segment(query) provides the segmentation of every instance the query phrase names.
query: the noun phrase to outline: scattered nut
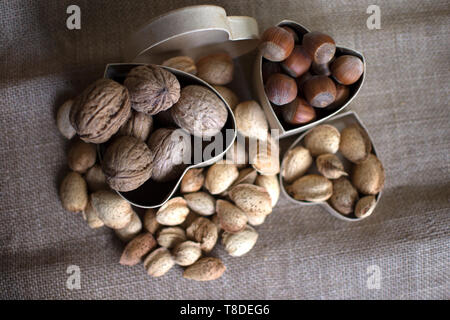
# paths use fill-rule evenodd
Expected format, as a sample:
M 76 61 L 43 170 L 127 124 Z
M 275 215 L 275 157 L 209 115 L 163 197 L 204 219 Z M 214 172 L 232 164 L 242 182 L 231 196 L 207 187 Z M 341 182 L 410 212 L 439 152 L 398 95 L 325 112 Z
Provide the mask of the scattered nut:
M 248 184 L 254 184 L 255 181 L 257 177 L 257 172 L 254 168 L 248 167 L 250 168 L 245 168 L 239 171 L 239 175 L 238 177 L 233 184 L 233 186 L 243 183 Z
M 340 138 L 340 134 L 338 130 L 332 125 L 325 124 L 315 127 L 309 131 L 304 140 L 305 146 L 310 152 L 313 157 L 326 153 L 331 153 L 333 154 L 337 152 L 339 148 Z
M 248 219 L 245 213 L 240 209 L 229 202 L 224 200 L 217 200 L 216 206 L 217 216 L 219 220 L 219 224 L 221 228 L 228 232 L 235 233 L 240 231 L 244 229 L 247 223 Z
M 85 142 L 81 140 L 76 140 L 71 146 L 68 153 L 67 159 L 69 168 L 74 171 L 80 173 L 84 173 L 95 164 L 96 160 L 96 145 Z
M 186 241 L 186 234 L 185 232 L 182 228 L 178 227 L 167 227 L 160 230 L 157 239 L 158 244 L 162 247 L 169 249 L 173 248 L 178 244 L 182 242 Z
M 103 189 L 107 189 L 109 188 L 106 182 L 106 178 L 102 170 L 100 165 L 97 164 L 93 166 L 86 172 L 85 177 L 86 182 L 88 186 L 89 191 L 91 192 L 95 192 Z
M 179 244 L 174 248 L 172 253 L 174 258 L 175 263 L 181 266 L 189 266 L 196 262 L 201 256 L 201 251 L 200 244 L 196 242 L 190 241 L 186 241 Z
M 104 225 L 103 221 L 99 219 L 98 214 L 92 205 L 90 201 L 89 200 L 85 210 L 84 211 L 84 215 L 86 219 L 86 221 L 88 225 L 91 229 L 99 228 L 103 226 L 105 226 Z
M 75 100 L 70 112 L 70 120 L 73 127 L 82 140 L 86 142 L 99 144 L 109 140 L 129 118 L 131 110 L 131 106 L 128 91 L 124 86 L 110 79 L 100 79 L 95 82 L 85 89 Z
M 374 155 L 370 154 L 368 158 L 364 161 L 355 165 L 353 170 L 352 179 L 353 184 L 361 193 L 369 195 L 374 195 L 380 192 L 384 186 L 385 178 L 385 172 L 382 164 L 378 158 Z
M 189 212 L 187 205 L 187 203 L 183 198 L 179 197 L 175 197 L 166 202 L 162 207 L 160 207 L 156 214 L 156 219 L 158 223 L 162 225 L 173 226 L 183 223 L 187 216 Z
M 225 271 L 226 267 L 220 259 L 211 257 L 207 257 L 199 260 L 185 270 L 183 274 L 184 278 L 193 280 L 198 281 L 208 281 L 217 279 L 221 277 Z
M 243 255 L 250 251 L 254 246 L 258 238 L 258 234 L 252 227 L 248 226 L 245 229 L 237 233 L 232 233 L 225 231 L 222 236 L 222 243 L 225 249 L 231 256 L 238 257 Z
M 116 235 L 124 242 L 128 242 L 134 238 L 136 237 L 136 235 L 140 233 L 142 229 L 142 223 L 138 215 L 133 211 L 132 215 L 131 220 L 124 228 L 118 229 L 115 230 Z
M 257 226 L 262 225 L 265 221 L 267 216 L 248 216 L 248 223 L 253 226 Z
M 237 96 L 233 91 L 226 87 L 217 85 L 213 85 L 214 89 L 222 96 L 228 105 L 231 109 L 232 110 L 234 110 L 236 106 L 237 106 L 239 102 L 239 98 Z
M 310 167 L 313 162 L 313 159 L 311 155 L 309 150 L 301 146 L 298 146 L 288 151 L 284 157 L 283 162 L 281 175 L 286 183 L 291 183 L 299 178 L 305 174 Z
M 248 162 L 248 155 L 247 151 L 245 147 L 245 140 L 243 143 L 239 142 L 239 138 L 237 138 L 231 147 L 227 150 L 226 154 L 226 158 L 225 162 L 228 163 L 234 164 L 239 169 L 245 168 L 247 166 Z
M 337 179 L 343 176 L 349 175 L 344 171 L 344 167 L 340 159 L 334 154 L 325 153 L 317 157 L 316 162 L 316 166 L 319 172 L 324 176 L 329 179 Z
M 178 102 L 171 109 L 171 114 L 173 119 L 178 126 L 195 136 L 202 137 L 211 137 L 219 133 L 226 123 L 228 116 L 228 111 L 223 101 L 212 91 L 204 87 L 197 85 L 190 85 L 185 87 L 181 91 L 181 96 Z
M 214 247 L 217 241 L 218 235 L 218 231 L 216 225 L 208 219 L 203 217 L 199 217 L 186 229 L 186 233 L 188 238 L 195 241 L 199 242 L 202 250 L 207 253 L 211 251 Z
M 357 190 L 353 186 L 347 178 L 343 177 L 332 181 L 333 185 L 333 193 L 329 200 L 329 201 L 333 208 L 342 214 L 347 215 L 354 212 L 355 205 L 359 198 Z
M 213 195 L 222 193 L 229 188 L 238 177 L 239 173 L 235 165 L 231 164 L 218 162 L 209 167 L 206 175 L 205 184 L 206 189 Z
M 311 175 L 306 175 L 298 179 L 291 185 L 286 188 L 288 192 L 294 199 L 303 201 L 320 202 L 328 200 L 332 196 L 333 192 L 333 185 L 331 181 L 324 177 L 319 175 L 313 174 L 309 174 Z
M 86 182 L 80 174 L 76 172 L 71 172 L 66 175 L 61 184 L 60 189 L 60 197 L 63 207 L 67 210 L 73 212 L 79 212 L 84 211 L 88 203 L 88 199 L 87 186 Z
M 152 234 L 155 234 L 158 229 L 159 229 L 160 225 L 157 221 L 156 216 L 156 210 L 154 209 L 147 209 L 144 216 L 144 228 L 149 232 Z
M 272 212 L 272 203 L 270 195 L 265 188 L 258 186 L 247 184 L 241 184 L 234 187 L 230 190 L 229 195 L 232 201 L 242 210 L 249 216 L 266 216 Z
M 137 236 L 128 243 L 125 248 L 120 259 L 120 264 L 124 265 L 131 266 L 138 264 L 145 255 L 155 248 L 157 244 L 152 234 L 148 233 L 144 233 Z
M 365 130 L 357 124 L 353 124 L 343 129 L 341 133 L 341 137 L 340 141 L 339 150 L 345 158 L 354 163 L 359 163 L 367 159 L 372 149 L 372 145 L 369 137 Z
M 207 216 L 211 215 L 215 213 L 215 207 L 216 201 L 212 196 L 205 192 L 197 192 L 184 195 L 184 199 L 186 200 L 188 207 L 196 213 L 203 216 Z
M 128 136 L 123 136 L 116 139 L 106 150 L 103 161 L 102 168 L 109 186 L 113 189 L 119 191 L 130 191 L 136 189 L 149 179 L 152 175 L 153 165 L 153 154 L 144 142 L 134 137 Z
M 165 274 L 172 268 L 175 263 L 168 249 L 162 247 L 155 250 L 151 253 L 147 257 L 144 261 L 144 266 L 150 276 L 157 277 L 161 276 Z
M 236 121 L 236 125 L 238 130 L 243 136 L 256 139 L 263 140 L 267 139 L 268 128 L 268 124 L 264 113 L 260 105 L 255 101 L 247 101 L 239 103 L 234 110 L 234 114 Z
M 270 196 L 272 204 L 272 208 L 275 207 L 275 206 L 278 201 L 280 193 L 280 187 L 277 175 L 259 175 L 257 176 L 255 184 L 262 187 L 266 189 Z
M 179 70 L 188 73 L 195 75 L 197 74 L 197 69 L 195 63 L 193 59 L 187 56 L 178 56 L 165 60 L 161 65 L 165 66 Z
M 94 208 L 98 214 L 98 216 L 104 223 L 107 226 L 114 229 L 120 229 L 126 227 L 130 222 L 132 218 L 134 212 L 128 202 L 122 198 L 116 193 L 111 191 L 101 190 L 91 194 L 91 203 Z
M 197 63 L 197 76 L 202 79 L 211 84 L 218 85 L 225 85 L 229 83 L 233 80 L 234 66 L 231 56 L 226 53 L 219 53 L 217 54 L 211 54 L 204 57 L 200 59 Z
M 356 203 L 355 212 L 355 216 L 358 218 L 364 218 L 372 214 L 372 213 L 376 206 L 376 200 L 375 196 L 366 196 L 362 198 Z
M 180 192 L 183 193 L 187 193 L 196 192 L 200 190 L 204 183 L 205 177 L 203 173 L 203 168 L 194 169 L 196 168 L 192 169 L 189 169 L 186 173 L 182 179 L 180 188 Z
M 180 130 L 164 128 L 160 128 L 151 135 L 148 141 L 148 145 L 152 153 L 154 154 L 153 165 L 152 179 L 156 181 L 163 182 L 170 181 L 178 178 L 186 167 L 184 159 L 186 155 L 190 156 L 190 141 L 182 131 Z
M 72 139 L 75 136 L 76 132 L 72 125 L 70 121 L 70 111 L 73 104 L 73 100 L 69 100 L 59 107 L 56 118 L 56 124 L 61 134 L 68 139 Z
M 259 174 L 266 175 L 273 175 L 278 174 L 280 170 L 279 153 L 278 142 L 274 139 L 268 135 L 268 138 L 265 140 L 256 140 L 256 147 L 250 146 L 249 156 L 249 160 L 252 166 Z
M 259 46 L 259 49 L 264 58 L 271 61 L 282 61 L 286 59 L 291 53 L 293 49 L 295 44 L 293 35 L 288 31 L 278 26 L 274 26 L 269 28 L 265 30 L 261 37 L 261 42 Z
M 134 68 L 129 72 L 124 82 L 125 87 L 129 90 L 132 107 L 136 111 L 145 113 L 149 115 L 153 115 L 170 108 L 180 99 L 180 85 L 176 77 L 170 72 L 160 67 L 152 65 L 142 65 Z
M 133 111 L 130 118 L 128 120 L 120 129 L 119 132 L 120 135 L 124 135 L 133 136 L 142 141 L 146 141 L 153 127 L 153 120 L 152 116 L 145 114 L 145 113 Z

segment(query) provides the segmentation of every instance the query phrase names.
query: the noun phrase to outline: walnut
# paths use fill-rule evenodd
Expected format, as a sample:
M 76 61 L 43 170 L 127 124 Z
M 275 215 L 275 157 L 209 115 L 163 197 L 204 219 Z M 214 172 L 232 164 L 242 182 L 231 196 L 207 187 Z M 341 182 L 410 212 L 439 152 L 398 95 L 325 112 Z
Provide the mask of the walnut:
M 92 143 L 101 143 L 105 142 L 118 131 L 121 126 L 127 121 L 131 111 L 131 106 L 127 89 L 115 81 L 108 79 L 100 79 L 95 82 L 85 89 L 75 100 L 70 112 L 70 120 L 72 125 L 82 140 Z
M 145 113 L 133 111 L 130 118 L 128 120 L 120 129 L 119 132 L 120 135 L 124 135 L 133 136 L 137 138 L 142 141 L 146 141 L 153 127 L 153 120 L 152 116 L 144 114 Z
M 154 156 L 152 178 L 156 181 L 166 182 L 178 178 L 186 167 L 183 160 L 187 156 L 189 156 L 188 160 L 190 160 L 190 141 L 186 138 L 186 134 L 180 130 L 165 128 L 160 128 L 151 135 L 147 143 Z
M 116 139 L 106 150 L 102 166 L 102 169 L 106 177 L 106 180 L 108 184 L 112 189 L 120 191 L 130 191 L 136 189 L 151 177 L 153 165 L 152 166 L 153 155 L 145 143 L 134 137 L 128 136 L 124 136 Z
M 211 137 L 219 133 L 226 123 L 228 114 L 226 106 L 220 98 L 212 91 L 204 87 L 196 85 L 191 85 L 184 87 L 181 91 L 181 95 L 180 99 L 171 110 L 172 117 L 176 124 L 191 134 L 201 137 Z
M 180 85 L 176 77 L 171 73 L 158 66 L 149 65 L 147 66 L 139 66 L 132 69 L 128 74 L 125 80 L 124 84 L 128 89 L 130 93 L 130 99 L 132 103 L 132 108 L 139 112 L 145 113 L 149 115 L 153 115 L 170 108 L 180 99 Z

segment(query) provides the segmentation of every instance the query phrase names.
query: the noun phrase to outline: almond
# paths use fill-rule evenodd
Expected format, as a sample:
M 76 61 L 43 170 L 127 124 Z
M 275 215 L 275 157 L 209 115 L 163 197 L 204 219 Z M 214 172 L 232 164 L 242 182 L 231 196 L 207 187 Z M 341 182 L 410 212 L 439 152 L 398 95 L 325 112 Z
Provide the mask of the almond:
M 204 183 L 205 177 L 203 172 L 203 168 L 194 169 L 196 168 L 188 170 L 182 179 L 180 188 L 180 192 L 183 193 L 187 193 L 196 192 L 200 190 Z
M 250 251 L 254 246 L 258 238 L 258 234 L 252 227 L 248 226 L 245 229 L 237 233 L 224 232 L 222 236 L 222 244 L 224 245 L 225 249 L 231 256 L 238 257 L 243 255 Z
M 354 211 L 355 205 L 358 199 L 358 193 L 356 189 L 350 182 L 347 178 L 343 177 L 332 181 L 333 185 L 333 193 L 329 201 L 333 208 L 339 212 L 344 215 L 348 215 Z
M 364 161 L 355 165 L 352 176 L 352 183 L 361 193 L 369 195 L 374 195 L 378 193 L 383 189 L 385 180 L 385 172 L 382 164 L 380 160 L 374 155 L 370 154 L 368 158 Z
M 89 200 L 86 208 L 84 212 L 84 215 L 87 223 L 89 227 L 93 229 L 102 227 L 104 224 L 102 220 L 100 218 L 99 220 L 98 214 L 91 204 L 91 200 L 90 202 Z
M 158 223 L 163 225 L 172 226 L 178 225 L 182 223 L 186 218 L 189 212 L 186 201 L 181 197 L 176 197 L 171 199 L 167 202 L 161 207 L 159 209 L 156 214 L 156 218 Z
M 226 231 L 233 233 L 243 230 L 246 226 L 248 219 L 245 213 L 240 209 L 229 202 L 224 200 L 217 200 L 216 207 L 217 214 L 219 221 L 220 227 Z
M 189 208 L 196 213 L 203 216 L 207 216 L 211 215 L 215 213 L 215 205 L 216 201 L 213 197 L 205 192 L 197 192 L 184 195 L 184 199 L 185 199 Z
M 199 242 L 203 251 L 208 253 L 213 249 L 217 241 L 218 235 L 218 231 L 216 225 L 208 219 L 203 217 L 199 217 L 186 229 L 186 233 L 188 238 L 197 242 Z
M 157 277 L 161 276 L 165 274 L 172 268 L 175 263 L 168 249 L 161 247 L 150 253 L 144 261 L 144 266 L 150 276 Z
M 239 175 L 235 182 L 234 181 L 233 186 L 244 183 L 247 184 L 253 184 L 255 181 L 257 177 L 257 172 L 255 169 L 248 167 L 250 168 L 245 168 L 239 171 Z
M 205 184 L 206 189 L 213 195 L 219 194 L 227 190 L 233 183 L 238 177 L 239 173 L 235 165 L 221 162 L 212 165 L 208 170 L 206 175 Z
M 272 209 L 274 207 L 278 201 L 280 194 L 280 187 L 278 177 L 277 175 L 259 175 L 256 179 L 255 184 L 262 187 L 266 189 L 270 196 L 272 205 Z
M 199 281 L 208 281 L 217 279 L 221 277 L 225 271 L 226 267 L 220 259 L 211 257 L 207 257 L 199 260 L 185 270 L 183 274 L 183 278 Z
M 151 233 L 144 233 L 137 236 L 128 243 L 125 248 L 120 259 L 120 264 L 125 265 L 132 266 L 138 264 L 145 255 L 156 247 L 157 243 Z
M 359 163 L 367 159 L 372 149 L 372 145 L 369 137 L 367 133 L 360 125 L 356 124 L 352 124 L 342 130 L 340 142 L 339 147 L 340 152 L 345 158 L 354 163 Z
M 116 193 L 111 191 L 101 190 L 91 194 L 91 202 L 98 214 L 98 216 L 104 223 L 107 226 L 114 229 L 120 229 L 126 227 L 130 222 L 132 218 L 134 212 L 131 207 L 130 204 Z
M 160 225 L 157 221 L 156 218 L 156 210 L 154 209 L 148 209 L 145 211 L 144 220 L 144 228 L 149 232 L 153 234 L 155 234 L 158 229 L 159 229 Z
M 236 125 L 239 132 L 245 137 L 254 139 L 265 140 L 267 137 L 268 127 L 268 123 L 266 119 L 265 115 L 260 105 L 255 101 L 246 101 L 238 104 L 234 110 L 234 114 L 236 121 Z
M 299 178 L 304 175 L 313 163 L 313 159 L 308 149 L 301 146 L 297 146 L 287 152 L 283 159 L 282 170 L 281 174 L 283 178 L 286 183 L 291 183 Z
M 106 178 L 102 170 L 100 165 L 97 164 L 93 166 L 86 172 L 85 177 L 86 183 L 87 181 L 88 188 L 90 192 L 95 192 L 104 189 L 109 189 L 109 187 L 106 182 Z
M 76 172 L 69 172 L 63 180 L 61 184 L 59 192 L 61 201 L 64 208 L 65 209 L 72 212 L 79 212 L 83 211 L 86 207 L 88 203 L 88 199 L 87 186 L 86 182 L 80 174 Z
M 356 203 L 355 212 L 355 216 L 358 218 L 364 218 L 372 214 L 376 206 L 376 200 L 375 196 L 366 196 L 362 198 Z
M 338 130 L 332 125 L 324 124 L 325 125 L 320 125 L 311 129 L 305 137 L 304 142 L 305 146 L 310 152 L 313 157 L 326 153 L 331 153 L 333 154 L 337 152 L 339 148 L 340 138 L 340 134 Z
M 175 263 L 182 266 L 187 266 L 191 265 L 201 257 L 201 251 L 200 244 L 196 242 L 190 241 L 186 241 L 179 244 L 174 248 L 172 253 L 174 258 Z
M 314 174 L 309 174 L 311 175 L 306 175 L 298 179 L 291 185 L 286 188 L 288 192 L 294 199 L 303 201 L 320 202 L 328 200 L 332 196 L 333 190 L 333 186 L 332 182 L 323 176 Z
M 135 236 L 141 232 L 142 228 L 142 224 L 141 220 L 137 214 L 133 211 L 131 220 L 129 224 L 123 228 L 114 230 L 116 234 L 122 241 L 127 242 L 134 238 Z
M 329 179 L 337 179 L 343 176 L 349 175 L 344 171 L 344 166 L 340 159 L 334 154 L 327 153 L 321 155 L 317 157 L 316 162 L 316 166 L 319 172 L 324 176 Z
M 232 201 L 242 210 L 249 216 L 265 216 L 271 213 L 272 209 L 272 202 L 269 194 L 265 188 L 258 186 L 247 184 L 241 184 L 234 187 L 230 190 L 229 195 Z
M 186 240 L 186 234 L 184 230 L 182 228 L 178 227 L 168 227 L 160 230 L 157 239 L 158 244 L 162 247 L 164 247 L 168 249 L 170 249 L 174 247 L 178 244 Z
M 250 163 L 255 170 L 259 173 L 263 175 L 274 175 L 280 172 L 279 149 L 278 142 L 269 135 L 267 135 L 267 140 L 259 140 L 254 144 L 250 144 L 249 159 Z

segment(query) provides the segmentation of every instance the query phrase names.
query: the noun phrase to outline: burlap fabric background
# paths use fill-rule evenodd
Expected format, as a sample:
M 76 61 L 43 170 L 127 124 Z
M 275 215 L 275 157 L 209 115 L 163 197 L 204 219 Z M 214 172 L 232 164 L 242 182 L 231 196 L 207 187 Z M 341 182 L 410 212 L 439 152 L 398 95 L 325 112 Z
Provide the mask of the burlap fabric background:
M 0 299 L 43 299 L 214 299 L 265 298 L 308 299 L 375 298 L 404 299 L 449 298 L 450 191 L 449 160 L 450 4 L 444 1 L 243 1 L 75 1 L 82 9 L 82 30 L 70 31 L 65 27 L 66 7 L 74 1 L 0 1 L 0 124 L 1 128 L 0 143 Z M 151 18 L 175 8 L 199 3 L 212 3 L 225 7 L 229 15 L 248 15 L 257 18 L 261 31 L 285 18 L 300 22 L 311 29 L 327 31 L 334 36 L 338 44 L 362 51 L 367 59 L 367 80 L 360 94 L 350 107 L 360 115 L 369 130 L 386 169 L 387 181 L 384 195 L 373 216 L 363 222 L 351 224 L 337 220 L 318 207 L 298 208 L 282 197 L 276 209 L 263 226 L 259 227 L 260 239 L 249 254 L 240 258 L 230 258 L 219 245 L 212 253 L 223 259 L 228 269 L 224 276 L 215 282 L 198 283 L 182 279 L 182 269 L 176 266 L 163 278 L 151 279 L 141 265 L 131 268 L 118 265 L 122 245 L 109 229 L 90 230 L 79 215 L 64 212 L 58 199 L 57 187 L 66 169 L 65 155 L 68 142 L 61 137 L 54 124 L 55 109 L 64 101 L 101 76 L 107 62 L 121 62 L 125 40 L 130 33 Z M 373 3 L 381 7 L 381 30 L 368 30 L 366 8 Z M 66 290 L 67 268 L 71 264 L 81 268 L 81 290 Z M 381 286 L 379 290 L 367 288 L 367 267 L 378 265 L 381 271 Z

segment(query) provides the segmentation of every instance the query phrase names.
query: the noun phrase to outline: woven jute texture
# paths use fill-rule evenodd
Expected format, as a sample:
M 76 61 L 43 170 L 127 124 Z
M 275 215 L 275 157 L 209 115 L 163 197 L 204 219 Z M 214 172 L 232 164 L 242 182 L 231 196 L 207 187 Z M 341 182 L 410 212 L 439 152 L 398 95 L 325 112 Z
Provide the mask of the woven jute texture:
M 0 1 L 0 211 L 0 298 L 7 299 L 254 299 L 409 299 L 450 299 L 450 212 L 449 123 L 450 43 L 450 7 L 448 0 L 378 1 L 301 1 L 297 0 L 261 1 L 125 1 L 121 0 L 75 1 L 81 8 L 81 30 L 71 31 L 66 28 L 67 8 L 73 1 Z M 318 207 L 298 207 L 282 197 L 265 224 L 257 228 L 260 236 L 255 248 L 242 258 L 231 258 L 219 244 L 211 254 L 223 259 L 228 269 L 223 277 L 213 282 L 197 283 L 182 278 L 182 269 L 176 266 L 164 277 L 154 279 L 146 275 L 143 266 L 125 267 L 118 264 L 123 245 L 109 229 L 90 230 L 80 215 L 64 212 L 58 198 L 58 186 L 65 172 L 68 141 L 59 135 L 54 120 L 57 107 L 102 75 L 106 63 L 121 62 L 127 37 L 140 26 L 153 17 L 176 8 L 201 3 L 219 4 L 230 14 L 256 17 L 261 31 L 284 19 L 294 20 L 313 30 L 323 30 L 333 35 L 338 44 L 363 52 L 367 60 L 367 78 L 362 90 L 349 109 L 356 111 L 370 131 L 387 174 L 385 192 L 373 216 L 359 223 L 350 223 L 337 220 Z M 378 4 L 381 10 L 381 30 L 369 30 L 366 25 L 369 4 Z M 81 289 L 67 290 L 68 267 L 72 265 L 79 266 L 81 274 Z M 372 281 L 377 274 L 381 277 L 378 290 Z

